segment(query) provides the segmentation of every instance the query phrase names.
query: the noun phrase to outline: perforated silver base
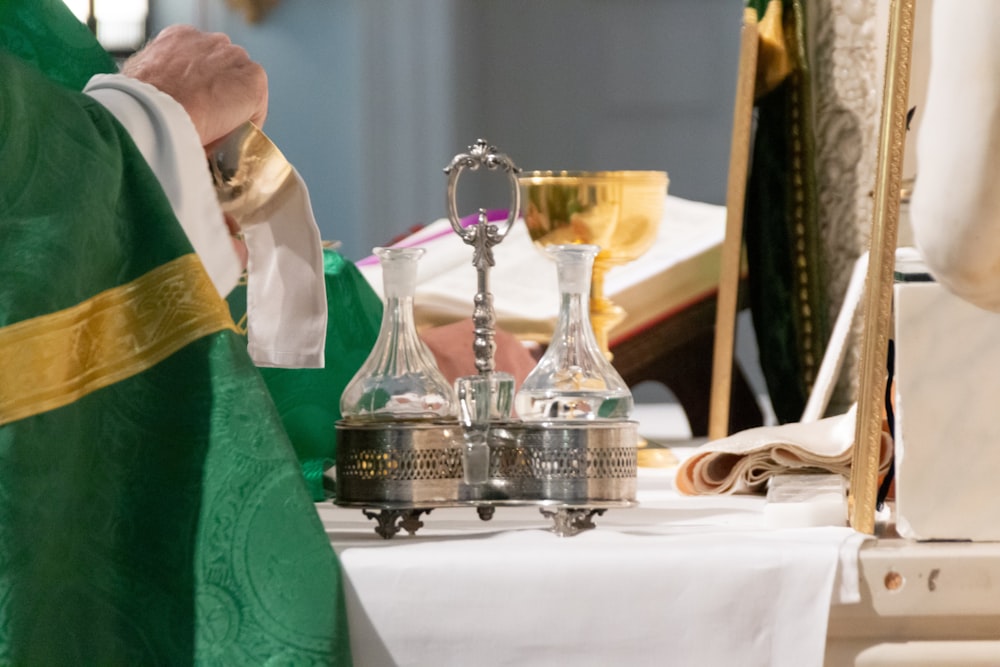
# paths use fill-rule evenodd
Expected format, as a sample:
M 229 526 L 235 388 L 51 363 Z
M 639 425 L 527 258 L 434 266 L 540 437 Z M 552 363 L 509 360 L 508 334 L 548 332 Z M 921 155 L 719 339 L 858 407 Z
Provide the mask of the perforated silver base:
M 488 480 L 482 484 L 468 484 L 463 481 L 462 455 L 464 444 L 461 427 L 456 422 L 407 422 L 361 423 L 342 421 L 337 426 L 336 505 L 394 512 L 398 518 L 412 510 L 428 510 L 440 507 L 491 507 L 509 505 L 535 505 L 546 508 L 556 523 L 558 534 L 572 534 L 593 525 L 591 520 L 596 510 L 635 506 L 638 438 L 636 421 L 539 423 L 505 422 L 492 426 L 489 433 L 490 459 Z M 384 514 L 386 523 L 397 521 Z

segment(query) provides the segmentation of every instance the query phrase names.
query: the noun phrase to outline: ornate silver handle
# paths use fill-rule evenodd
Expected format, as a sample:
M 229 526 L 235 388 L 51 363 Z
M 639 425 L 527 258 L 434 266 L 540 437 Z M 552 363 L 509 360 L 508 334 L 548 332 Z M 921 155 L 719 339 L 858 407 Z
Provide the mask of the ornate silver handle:
M 450 224 L 463 241 L 474 248 L 472 263 L 476 267 L 478 282 L 473 311 L 475 365 L 480 374 L 491 374 L 494 369 L 495 341 L 495 315 L 489 285 L 489 268 L 495 265 L 492 248 L 504 239 L 517 217 L 520 207 L 520 191 L 517 175 L 521 171 L 506 154 L 500 153 L 485 140 L 480 139 L 469 148 L 469 153 L 457 154 L 443 171 L 448 175 L 447 194 L 447 205 Z M 456 191 L 459 178 L 462 172 L 467 169 L 475 171 L 482 167 L 491 170 L 502 169 L 508 176 L 512 201 L 507 220 L 500 224 L 488 223 L 486 209 L 479 208 L 477 223 L 467 228 L 462 227 L 457 209 Z
M 498 242 L 502 240 L 516 219 L 520 208 L 520 190 L 517 176 L 521 171 L 506 154 L 501 153 L 484 139 L 478 139 L 469 149 L 469 153 L 457 154 L 443 171 L 449 176 L 447 187 L 447 202 L 449 219 L 454 231 L 464 239 L 471 239 L 478 225 L 471 231 L 462 228 L 457 210 L 456 194 L 459 177 L 466 168 L 473 171 L 483 167 L 489 170 L 501 169 L 508 174 L 512 203 L 506 222 L 502 225 L 494 226 Z M 466 243 L 472 244 L 472 240 L 466 240 Z
M 488 439 L 491 418 L 509 419 L 514 380 L 508 373 L 494 373 L 495 341 L 495 313 L 489 286 L 489 269 L 495 264 L 492 248 L 503 240 L 516 219 L 520 208 L 520 190 L 517 175 L 520 171 L 506 155 L 498 152 L 484 140 L 480 139 L 464 154 L 458 154 L 444 170 L 448 176 L 447 195 L 448 216 L 452 227 L 463 241 L 474 248 L 472 263 L 476 267 L 478 283 L 473 312 L 474 336 L 473 348 L 478 375 L 457 378 L 456 389 L 459 400 L 459 420 L 463 427 L 465 443 L 463 454 L 463 479 L 468 484 L 483 484 L 489 479 L 490 451 Z M 492 170 L 500 169 L 507 173 L 510 182 L 512 203 L 506 222 L 498 225 L 489 223 L 485 209 L 479 208 L 477 222 L 468 228 L 463 228 L 458 214 L 456 192 L 459 178 L 464 169 L 476 170 L 482 167 Z

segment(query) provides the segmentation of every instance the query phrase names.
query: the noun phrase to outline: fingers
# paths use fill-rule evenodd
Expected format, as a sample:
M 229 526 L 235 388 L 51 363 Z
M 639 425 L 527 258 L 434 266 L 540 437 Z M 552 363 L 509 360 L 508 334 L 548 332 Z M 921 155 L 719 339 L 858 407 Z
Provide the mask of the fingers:
M 225 33 L 206 33 L 186 25 L 175 25 L 164 29 L 142 50 L 124 64 L 122 73 L 144 81 L 170 95 L 184 107 L 195 126 L 204 146 L 217 140 L 248 120 L 262 126 L 267 114 L 268 86 L 266 73 L 260 65 L 252 60 L 244 48 L 233 44 Z

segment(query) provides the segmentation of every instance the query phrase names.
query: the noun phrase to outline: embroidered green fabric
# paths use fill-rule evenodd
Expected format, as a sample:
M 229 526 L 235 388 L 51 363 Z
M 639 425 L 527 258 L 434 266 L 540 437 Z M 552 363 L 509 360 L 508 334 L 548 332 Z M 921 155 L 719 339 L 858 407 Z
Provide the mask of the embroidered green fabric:
M 824 352 L 829 333 L 824 268 L 821 262 L 810 94 L 810 71 L 806 56 L 806 18 L 802 0 L 749 0 L 746 5 L 755 9 L 761 18 L 768 11 L 782 10 L 784 36 L 793 70 L 780 84 L 757 99 L 757 122 L 745 211 L 745 227 L 750 305 L 762 369 L 778 422 L 799 421 Z
M 0 425 L 0 665 L 266 664 L 349 665 L 351 660 L 339 566 L 303 481 L 298 462 L 262 376 L 247 357 L 244 340 L 229 330 L 199 338 L 155 366 L 59 408 Z M 94 52 L 73 25 L 74 18 L 56 1 L 0 0 L 0 307 L 0 328 L 61 310 L 128 282 L 192 250 L 157 182 L 127 134 L 101 106 L 72 89 L 82 85 L 99 56 L 86 65 L 76 56 Z M 20 382 L 1 369 L 0 382 Z
M 99 73 L 114 73 L 117 68 L 112 58 L 93 37 L 88 28 L 77 20 L 69 11 L 61 0 L 0 0 L 0 44 L 23 62 L 31 64 L 50 79 L 76 91 L 82 90 L 92 75 Z
M 321 369 L 260 368 L 261 373 L 275 403 L 283 423 L 302 466 L 302 472 L 314 501 L 321 501 L 332 495 L 332 490 L 324 485 L 323 473 L 334 464 L 336 456 L 336 421 L 341 418 L 339 400 L 344 389 L 367 358 L 377 339 L 383 308 L 381 300 L 355 266 L 334 249 L 324 249 L 324 269 L 328 307 L 328 321 L 325 348 L 325 367 Z M 234 320 L 240 321 L 246 313 L 246 288 L 241 284 L 227 297 Z

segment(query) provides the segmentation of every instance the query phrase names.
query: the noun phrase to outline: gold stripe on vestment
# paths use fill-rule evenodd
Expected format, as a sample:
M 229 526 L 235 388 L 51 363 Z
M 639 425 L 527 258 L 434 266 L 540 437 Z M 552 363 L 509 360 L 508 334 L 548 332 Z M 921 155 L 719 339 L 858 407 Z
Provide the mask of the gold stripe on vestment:
M 88 394 L 146 370 L 195 340 L 223 329 L 236 330 L 226 302 L 220 297 L 197 256 L 192 253 L 173 260 L 124 285 L 110 289 L 72 307 L 0 328 L 0 425 L 62 407 Z

